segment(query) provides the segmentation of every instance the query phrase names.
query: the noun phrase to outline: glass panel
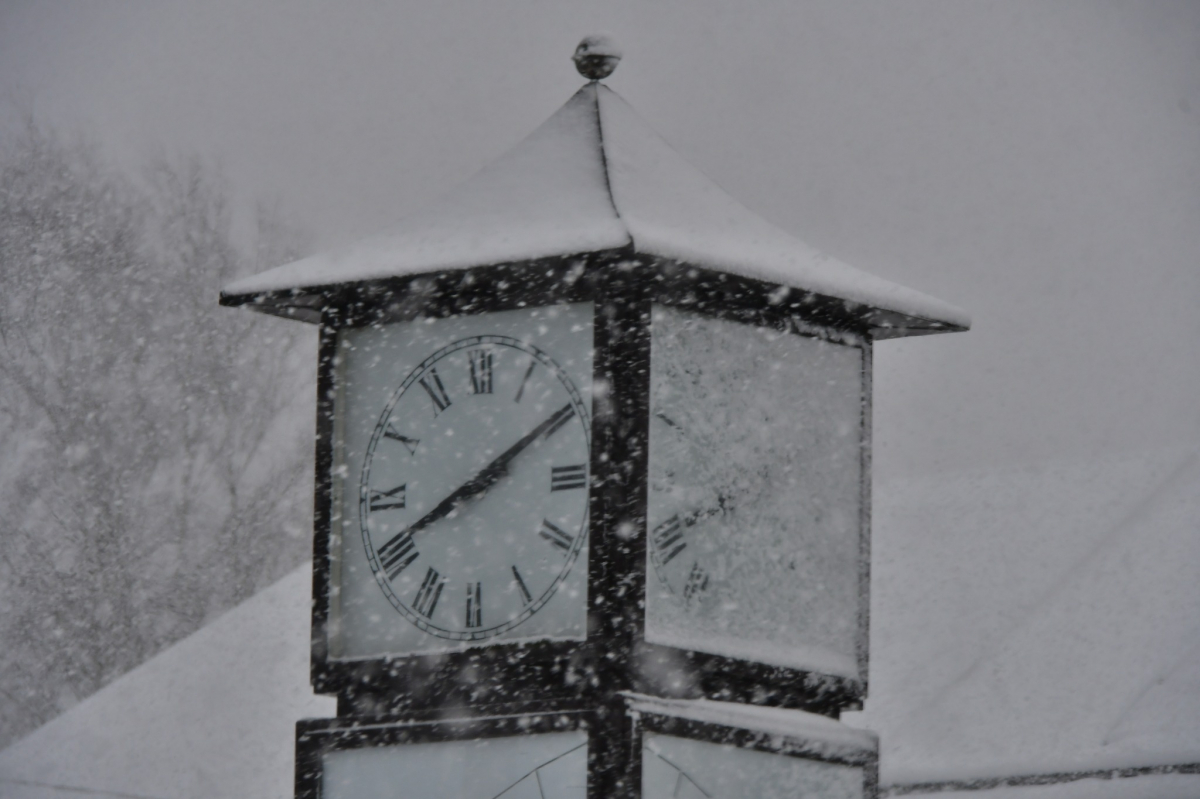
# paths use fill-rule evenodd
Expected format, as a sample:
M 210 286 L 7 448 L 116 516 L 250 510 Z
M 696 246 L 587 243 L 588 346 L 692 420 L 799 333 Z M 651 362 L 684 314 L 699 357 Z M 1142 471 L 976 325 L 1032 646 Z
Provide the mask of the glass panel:
M 643 750 L 643 799 L 738 799 L 745 796 L 760 799 L 793 799 L 797 797 L 820 797 L 824 799 L 861 799 L 865 793 L 862 767 L 841 765 L 646 732 Z
M 653 312 L 649 473 L 646 641 L 852 677 L 857 677 L 856 646 L 859 634 L 861 531 L 863 355 L 859 347 L 751 326 L 659 306 Z
M 433 796 L 472 799 L 585 799 L 587 778 L 587 739 L 584 731 L 513 737 L 376 747 L 331 752 L 324 757 L 321 799 L 428 799 Z
M 472 644 L 535 638 L 582 639 L 586 632 L 587 527 L 592 370 L 592 305 L 577 304 L 346 330 L 339 340 L 340 386 L 335 436 L 333 526 L 341 534 L 332 578 L 330 639 L 333 656 L 343 658 L 448 650 Z

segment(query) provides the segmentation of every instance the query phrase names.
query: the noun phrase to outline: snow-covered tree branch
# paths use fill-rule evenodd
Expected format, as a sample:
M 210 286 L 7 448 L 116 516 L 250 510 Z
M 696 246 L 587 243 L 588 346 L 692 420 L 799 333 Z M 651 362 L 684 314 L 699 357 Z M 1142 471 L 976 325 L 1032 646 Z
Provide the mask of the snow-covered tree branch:
M 299 235 L 275 213 L 260 207 L 253 244 L 239 244 L 230 212 L 230 191 L 216 171 L 200 160 L 159 160 L 135 180 L 106 167 L 96 153 L 28 121 L 0 150 L 0 443 L 6 456 L 0 466 L 0 604 L 0 745 L 36 726 L 283 574 L 307 555 L 307 525 L 311 510 L 312 333 L 301 326 L 217 307 L 218 287 L 231 278 L 294 258 Z

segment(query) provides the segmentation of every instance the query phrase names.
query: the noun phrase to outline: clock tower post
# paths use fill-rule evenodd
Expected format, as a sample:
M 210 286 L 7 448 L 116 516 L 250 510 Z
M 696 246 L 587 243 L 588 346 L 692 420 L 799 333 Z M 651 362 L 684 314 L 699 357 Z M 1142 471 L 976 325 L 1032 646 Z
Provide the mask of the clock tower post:
M 220 302 L 320 325 L 311 672 L 314 690 L 338 696 L 338 718 L 298 722 L 296 795 L 310 799 L 416 796 L 495 797 L 867 797 L 875 795 L 877 739 L 837 721 L 839 711 L 859 707 L 867 691 L 872 347 L 880 339 L 966 330 L 970 320 L 955 307 L 827 258 L 752 214 L 680 158 L 603 80 L 621 57 L 607 37 L 586 37 L 574 57 L 586 84 L 527 138 L 445 198 L 390 232 L 333 254 L 314 256 L 228 285 Z

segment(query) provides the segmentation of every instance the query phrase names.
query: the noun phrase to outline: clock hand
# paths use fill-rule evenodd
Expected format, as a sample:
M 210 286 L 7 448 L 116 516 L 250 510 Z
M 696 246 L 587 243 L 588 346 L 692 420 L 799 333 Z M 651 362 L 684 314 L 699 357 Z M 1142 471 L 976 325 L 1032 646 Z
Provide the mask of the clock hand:
M 566 423 L 574 413 L 574 407 L 569 403 L 542 422 L 460 487 L 453 492 L 428 513 L 400 533 L 397 537 L 413 534 L 446 516 L 459 505 L 482 494 L 507 473 L 507 467 L 514 458 L 536 441 L 546 439 Z

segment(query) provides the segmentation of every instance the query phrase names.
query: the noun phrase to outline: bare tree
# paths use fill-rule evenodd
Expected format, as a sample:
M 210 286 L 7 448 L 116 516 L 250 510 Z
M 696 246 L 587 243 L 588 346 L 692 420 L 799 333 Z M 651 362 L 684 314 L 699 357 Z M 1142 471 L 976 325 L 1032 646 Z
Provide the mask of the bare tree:
M 0 745 L 36 726 L 274 580 L 304 559 L 311 500 L 308 454 L 311 448 L 312 340 L 303 326 L 217 307 L 217 288 L 235 276 L 294 258 L 295 233 L 260 208 L 256 247 L 238 247 L 233 234 L 227 187 L 202 161 L 158 161 L 136 182 L 106 169 L 93 151 L 28 122 L 0 153 L 0 447 L 0 627 Z

